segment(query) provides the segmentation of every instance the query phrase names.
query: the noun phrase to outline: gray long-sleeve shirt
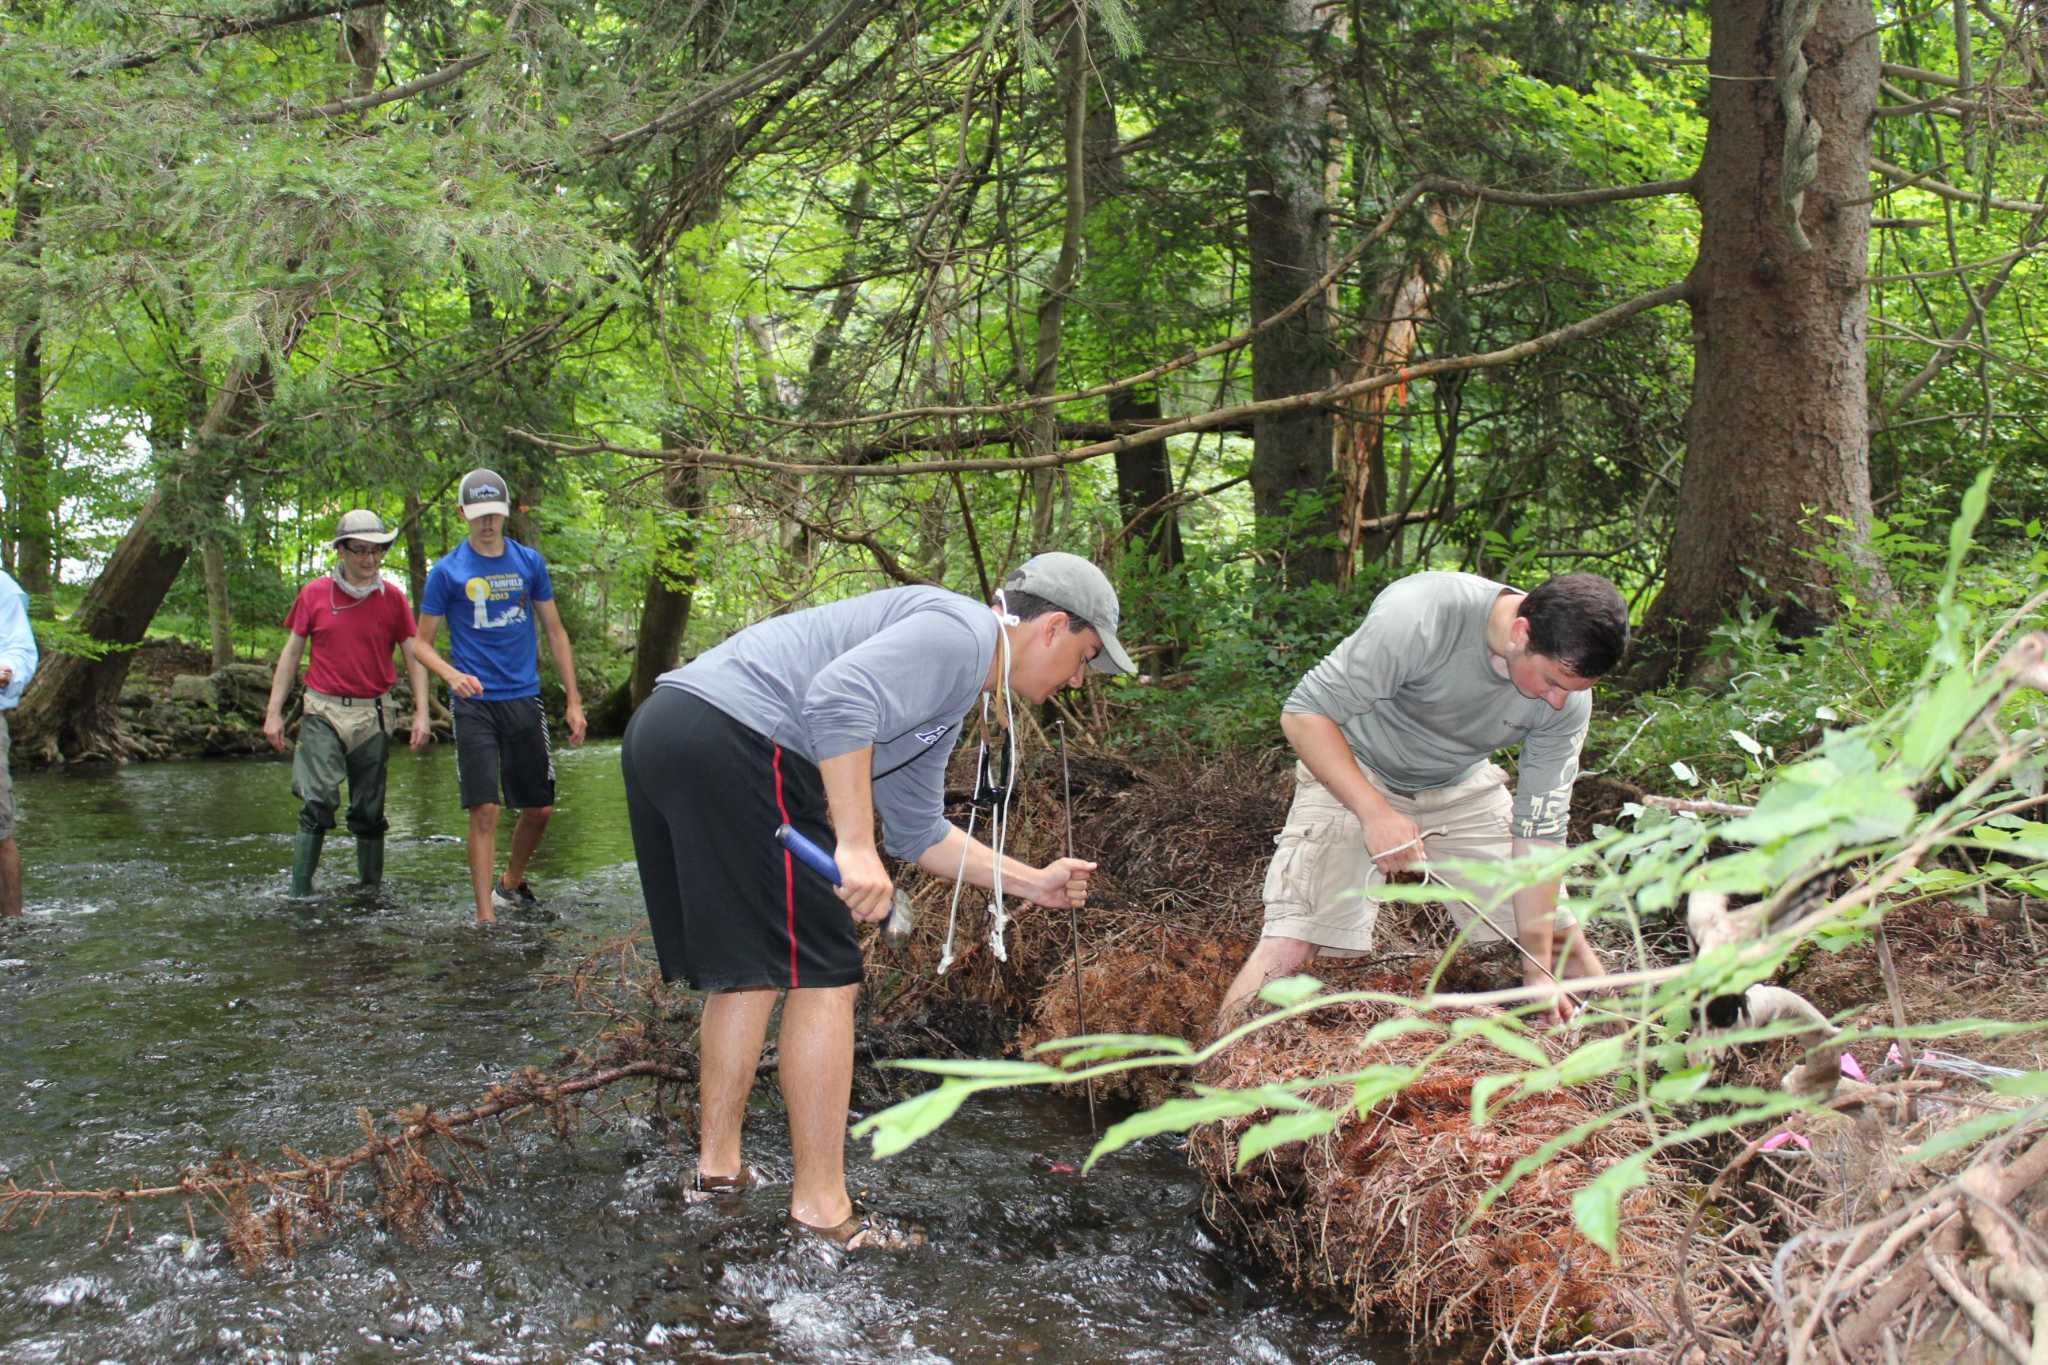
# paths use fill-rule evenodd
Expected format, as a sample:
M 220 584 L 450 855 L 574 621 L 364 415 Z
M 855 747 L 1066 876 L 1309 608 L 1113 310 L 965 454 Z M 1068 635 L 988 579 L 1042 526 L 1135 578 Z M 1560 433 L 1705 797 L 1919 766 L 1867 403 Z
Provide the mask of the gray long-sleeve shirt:
M 1376 597 L 1361 627 L 1307 673 L 1284 704 L 1284 712 L 1322 715 L 1338 724 L 1357 760 L 1403 794 L 1454 784 L 1500 749 L 1522 745 L 1511 826 L 1514 837 L 1563 843 L 1580 753 L 1590 722 L 1590 694 L 1569 693 L 1562 711 L 1522 694 L 1492 666 L 1485 633 L 1488 616 L 1499 594 L 1516 590 L 1472 574 L 1432 572 L 1413 574 L 1390 585 Z
M 998 622 L 988 606 L 940 588 L 904 586 L 761 621 L 656 681 L 692 693 L 775 743 L 816 763 L 873 745 L 873 797 L 884 826 L 884 845 L 891 854 L 913 860 L 946 836 L 942 788 L 947 760 L 959 737 L 962 721 L 982 690 L 997 650 Z

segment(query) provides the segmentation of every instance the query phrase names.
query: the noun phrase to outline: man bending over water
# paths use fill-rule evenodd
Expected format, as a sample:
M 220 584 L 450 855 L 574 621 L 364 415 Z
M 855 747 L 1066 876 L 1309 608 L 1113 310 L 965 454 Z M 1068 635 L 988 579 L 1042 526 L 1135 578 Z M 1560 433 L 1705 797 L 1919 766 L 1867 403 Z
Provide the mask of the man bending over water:
M 663 677 L 627 727 L 622 756 L 632 838 L 662 974 L 709 993 L 702 1015 L 698 1189 L 739 1189 L 752 1182 L 741 1155 L 741 1125 L 772 1008 L 783 998 L 778 1060 L 795 1164 L 788 1214 L 798 1228 L 851 1248 L 889 1240 L 853 1208 L 844 1181 L 844 1153 L 853 1059 L 854 994 L 864 974 L 855 926 L 890 914 L 894 888 L 877 850 L 876 815 L 883 817 L 886 849 L 933 875 L 991 887 L 998 855 L 943 818 L 945 768 L 968 711 L 984 695 L 1008 691 L 1034 704 L 1084 681 L 1087 671 L 1130 672 L 1133 665 L 1117 638 L 1119 599 L 1102 571 L 1080 557 L 1053 552 L 1031 558 L 1008 578 L 994 608 L 937 587 L 894 588 L 760 622 Z M 1002 859 L 1004 889 L 1052 909 L 1082 906 L 1094 863 L 1064 857 L 1040 868 Z M 785 822 L 834 853 L 842 879 L 837 891 L 793 862 L 772 835 Z

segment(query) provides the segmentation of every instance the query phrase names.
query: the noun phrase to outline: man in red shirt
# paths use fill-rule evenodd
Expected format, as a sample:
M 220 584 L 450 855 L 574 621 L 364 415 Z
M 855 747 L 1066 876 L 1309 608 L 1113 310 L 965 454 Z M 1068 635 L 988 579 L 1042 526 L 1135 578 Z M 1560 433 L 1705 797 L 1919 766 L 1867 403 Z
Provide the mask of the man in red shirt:
M 315 641 L 293 771 L 293 793 L 302 799 L 292 865 L 291 895 L 308 896 L 326 834 L 334 827 L 344 779 L 349 786 L 348 828 L 355 838 L 360 881 L 367 886 L 381 882 L 387 822 L 383 814 L 389 746 L 388 694 L 395 681 L 393 647 L 403 654 L 415 704 L 409 744 L 416 753 L 430 740 L 426 672 L 414 653 L 415 622 L 402 590 L 381 576 L 382 557 L 396 535 L 373 511 L 354 510 L 342 515 L 334 538 L 339 560 L 330 573 L 303 586 L 284 623 L 288 636 L 274 672 L 263 733 L 277 752 L 285 750 L 283 707 L 309 640 Z

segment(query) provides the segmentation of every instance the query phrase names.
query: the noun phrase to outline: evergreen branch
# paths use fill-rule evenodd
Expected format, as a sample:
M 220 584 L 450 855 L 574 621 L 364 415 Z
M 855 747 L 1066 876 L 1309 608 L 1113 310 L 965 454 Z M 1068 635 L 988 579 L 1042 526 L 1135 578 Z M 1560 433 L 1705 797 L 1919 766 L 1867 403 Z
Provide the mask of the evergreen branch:
M 1870 163 L 1871 170 L 1896 180 L 1913 182 L 1913 187 L 1925 190 L 1940 197 L 1972 205 L 1986 205 L 1997 210 L 2035 214 L 2048 213 L 2048 206 L 2041 203 L 2006 199 L 1966 190 L 1922 173 L 1916 173 L 1872 156 Z
M 462 58 L 436 71 L 376 92 L 337 100 L 305 109 L 295 109 L 287 104 L 282 108 L 249 117 L 251 123 L 270 123 L 288 119 L 297 120 L 340 117 L 403 100 L 450 83 L 462 75 L 489 60 L 494 53 L 485 52 Z
M 916 474 L 1014 471 L 1053 468 L 1146 446 L 1182 434 L 1211 430 L 1268 414 L 1332 405 L 1371 391 L 1433 376 L 1510 365 L 1607 332 L 1644 312 L 1690 298 L 1691 282 L 1682 280 L 1566 326 L 1495 351 L 1433 360 L 1323 389 L 1208 411 L 1075 448 L 1022 458 L 924 461 L 886 466 L 851 466 L 833 463 L 802 463 L 770 460 L 703 447 L 652 449 L 629 447 L 601 441 L 573 443 L 508 426 L 505 434 L 566 456 L 606 453 L 686 464 L 753 469 L 783 474 L 830 474 L 848 477 L 903 477 Z
M 70 73 L 74 79 L 141 68 L 183 51 L 195 43 L 202 45 L 221 39 L 271 30 L 315 19 L 383 6 L 388 0 L 330 0 L 324 3 L 264 16 L 224 20 L 183 40 L 153 50 L 133 53 L 96 66 L 79 66 Z
M 1427 193 L 1471 195 L 1499 203 L 1542 208 L 1564 208 L 1691 192 L 1694 182 L 1691 178 L 1543 195 L 1493 189 L 1470 182 L 1432 177 L 1420 180 L 1397 198 L 1367 235 L 1285 307 L 1232 336 L 1185 353 L 1146 370 L 1084 389 L 987 405 L 917 407 L 817 423 L 788 420 L 778 425 L 813 432 L 915 419 L 1002 416 L 1043 407 L 1060 406 L 1128 391 L 1220 354 L 1242 349 L 1263 333 L 1295 316 L 1310 304 L 1325 299 L 1327 290 L 1376 246 L 1408 210 Z M 1421 368 L 1411 368 L 1410 375 L 1421 376 Z
M 862 28 L 880 13 L 882 7 L 867 0 L 852 0 L 822 26 L 809 41 L 768 58 L 689 101 L 634 128 L 619 133 L 602 136 L 586 148 L 587 156 L 607 156 L 623 147 L 690 124 L 712 110 L 730 105 L 760 90 L 790 68 L 799 64 L 835 39 L 843 28 L 858 15 Z

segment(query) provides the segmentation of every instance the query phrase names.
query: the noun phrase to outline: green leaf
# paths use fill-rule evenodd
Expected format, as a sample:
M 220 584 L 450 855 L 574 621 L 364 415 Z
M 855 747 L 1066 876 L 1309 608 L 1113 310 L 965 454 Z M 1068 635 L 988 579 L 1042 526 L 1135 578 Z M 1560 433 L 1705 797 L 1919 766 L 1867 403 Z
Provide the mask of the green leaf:
M 1064 1080 L 1064 1074 L 1060 1068 L 1048 1064 L 1002 1059 L 902 1059 L 888 1061 L 886 1065 L 901 1069 L 972 1080 L 993 1080 L 1013 1084 Z
M 980 1090 L 994 1088 L 1001 1082 L 976 1082 L 953 1077 L 921 1095 L 901 1102 L 860 1121 L 851 1131 L 855 1137 L 872 1135 L 872 1153 L 878 1159 L 897 1154 L 932 1132 L 953 1116 L 968 1097 Z
M 1646 1183 L 1649 1150 L 1633 1154 L 1605 1170 L 1593 1181 L 1574 1194 L 1572 1204 L 1574 1222 L 1586 1237 L 1610 1255 L 1618 1254 L 1620 1203 L 1625 1193 Z
M 1253 1160 L 1275 1147 L 1320 1136 L 1333 1130 L 1339 1122 L 1339 1113 L 1318 1107 L 1312 1107 L 1301 1111 L 1279 1115 L 1253 1125 L 1241 1136 L 1235 1169 L 1241 1171 Z
M 2048 1095 L 2048 1071 L 2034 1071 L 2017 1076 L 1995 1078 L 1990 1083 L 1991 1089 L 1999 1094 L 2017 1098 L 2037 1098 Z
M 1668 1103 L 1678 1103 L 1686 1100 L 1703 1087 L 1712 1074 L 1713 1068 L 1707 1064 L 1668 1073 L 1657 1078 L 1650 1087 L 1649 1096 L 1653 1101 Z
M 1455 1040 L 1478 1035 L 1500 1050 L 1523 1061 L 1539 1066 L 1547 1065 L 1549 1057 L 1542 1047 L 1519 1032 L 1505 1019 L 1467 1017 L 1454 1022 L 1449 1035 Z
M 1379 1064 L 1364 1069 L 1353 1078 L 1355 1107 L 1360 1117 L 1364 1119 L 1375 1104 L 1412 1084 L 1422 1071 L 1420 1066 L 1399 1066 Z
M 1102 1157 L 1142 1139 L 1170 1132 L 1183 1132 L 1204 1123 L 1254 1114 L 1269 1108 L 1296 1110 L 1311 1107 L 1307 1101 L 1277 1086 L 1266 1086 L 1244 1091 L 1236 1091 L 1199 1087 L 1195 1098 L 1173 1098 L 1112 1125 L 1092 1149 L 1083 1166 L 1084 1174 Z
M 1406 1035 L 1421 1031 L 1442 1032 L 1442 1025 L 1433 1021 L 1413 1016 L 1401 1016 L 1381 1021 L 1370 1027 L 1359 1043 L 1361 1047 L 1369 1047 Z
M 1310 975 L 1303 974 L 1275 980 L 1266 984 L 1259 992 L 1259 999 L 1282 1009 L 1290 1008 L 1312 999 L 1324 990 L 1324 983 Z
M 1078 1037 L 1049 1040 L 1029 1049 L 1034 1055 L 1059 1051 L 1058 1064 L 1066 1070 L 1101 1059 L 1149 1055 L 1191 1058 L 1196 1050 L 1184 1039 L 1170 1035 L 1093 1034 Z
M 1500 1090 L 1519 1086 L 1523 1080 L 1522 1076 L 1494 1074 L 1480 1077 L 1475 1080 L 1471 1092 L 1471 1118 L 1474 1125 L 1483 1124 L 1487 1119 L 1489 1102 Z
M 2008 1128 L 2031 1116 L 2033 1112 L 2015 1110 L 1981 1115 L 1946 1129 L 1925 1143 L 1904 1154 L 1903 1160 L 1911 1162 L 1926 1162 L 1976 1143 Z

